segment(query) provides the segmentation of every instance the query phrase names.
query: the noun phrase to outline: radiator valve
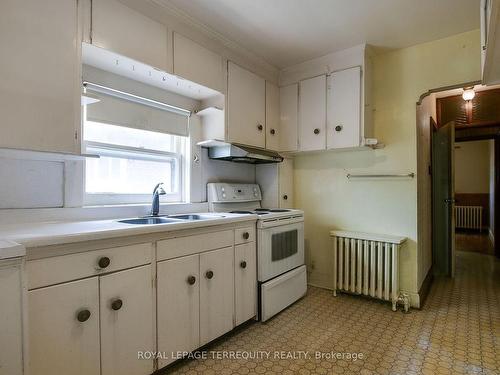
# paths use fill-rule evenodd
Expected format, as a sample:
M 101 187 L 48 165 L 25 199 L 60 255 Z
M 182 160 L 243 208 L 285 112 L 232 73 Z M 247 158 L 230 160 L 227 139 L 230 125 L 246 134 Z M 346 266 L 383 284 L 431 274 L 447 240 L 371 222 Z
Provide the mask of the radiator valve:
M 408 294 L 406 293 L 401 293 L 398 298 L 396 302 L 396 305 L 399 305 L 398 304 L 403 306 L 403 312 L 405 313 L 409 313 L 410 305 L 410 299 Z

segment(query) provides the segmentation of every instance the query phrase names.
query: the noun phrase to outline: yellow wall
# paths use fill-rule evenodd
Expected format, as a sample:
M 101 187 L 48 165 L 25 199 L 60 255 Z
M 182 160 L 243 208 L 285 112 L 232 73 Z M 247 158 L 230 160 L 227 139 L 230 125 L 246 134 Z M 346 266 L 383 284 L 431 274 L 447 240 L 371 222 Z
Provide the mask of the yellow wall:
M 417 180 L 369 180 L 347 181 L 345 173 L 401 173 L 416 172 L 417 161 L 416 144 L 416 103 L 420 95 L 430 89 L 472 81 L 480 79 L 480 34 L 477 30 L 439 40 L 381 54 L 374 57 L 373 74 L 374 129 L 376 138 L 386 144 L 385 150 L 329 152 L 296 156 L 295 177 L 296 205 L 305 210 L 305 221 L 307 261 L 311 272 L 309 278 L 311 284 L 330 288 L 332 281 L 332 260 L 328 232 L 332 228 L 408 236 L 409 242 L 401 256 L 401 288 L 414 295 L 418 291 L 421 280 L 417 280 Z

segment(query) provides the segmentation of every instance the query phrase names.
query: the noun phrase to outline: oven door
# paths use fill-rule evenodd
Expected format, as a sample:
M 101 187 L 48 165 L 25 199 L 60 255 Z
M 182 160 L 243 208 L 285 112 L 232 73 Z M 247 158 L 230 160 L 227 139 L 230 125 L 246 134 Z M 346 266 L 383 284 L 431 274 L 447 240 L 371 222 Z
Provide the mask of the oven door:
M 258 229 L 258 280 L 263 282 L 304 264 L 304 222 L 299 222 Z

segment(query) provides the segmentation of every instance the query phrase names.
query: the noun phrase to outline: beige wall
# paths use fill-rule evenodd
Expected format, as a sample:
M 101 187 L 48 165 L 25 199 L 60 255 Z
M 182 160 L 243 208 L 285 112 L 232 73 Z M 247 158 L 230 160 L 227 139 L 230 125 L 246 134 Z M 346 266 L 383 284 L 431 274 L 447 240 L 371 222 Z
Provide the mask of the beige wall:
M 418 277 L 417 234 L 417 180 L 369 180 L 347 181 L 345 173 L 399 173 L 416 172 L 417 167 L 416 136 L 416 103 L 420 95 L 430 89 L 480 79 L 480 35 L 478 30 L 423 44 L 374 56 L 374 70 L 373 91 L 375 137 L 387 145 L 385 149 L 372 151 L 328 152 L 297 156 L 295 166 L 296 205 L 305 210 L 306 242 L 310 272 L 309 280 L 313 284 L 331 288 L 332 278 L 332 261 L 328 231 L 335 228 L 402 235 L 409 237 L 408 245 L 401 255 L 401 287 L 415 298 L 422 280 Z
M 490 144 L 492 141 L 486 140 L 478 141 L 460 142 L 455 145 L 455 193 L 481 193 L 485 194 L 489 193 L 490 188 L 489 184 L 490 176 Z

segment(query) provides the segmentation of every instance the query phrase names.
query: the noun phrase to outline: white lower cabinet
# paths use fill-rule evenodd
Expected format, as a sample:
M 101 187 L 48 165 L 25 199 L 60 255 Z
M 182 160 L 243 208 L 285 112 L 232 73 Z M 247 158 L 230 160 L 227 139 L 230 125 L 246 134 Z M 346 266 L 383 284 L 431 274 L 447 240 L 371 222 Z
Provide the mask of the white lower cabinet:
M 233 270 L 234 260 L 233 246 L 200 254 L 200 345 L 203 345 L 231 330 L 233 326 L 234 292 L 234 274 Z
M 146 375 L 153 373 L 153 360 L 138 359 L 138 352 L 155 351 L 153 313 L 153 295 L 151 265 L 147 265 L 111 274 L 100 277 L 100 300 L 101 352 L 101 375 Z
M 257 304 L 257 292 L 256 255 L 255 242 L 251 242 L 235 246 L 234 266 L 235 294 L 235 325 L 239 325 L 256 316 Z
M 158 262 L 157 269 L 158 286 L 157 291 L 157 307 L 158 351 L 167 354 L 159 360 L 159 368 L 164 367 L 176 359 L 171 358 L 171 354 L 179 351 L 184 352 L 191 352 L 200 346 L 199 334 L 200 294 L 199 259 L 199 254 Z
M 33 375 L 51 375 L 55 374 L 76 375 L 100 375 L 99 326 L 99 285 L 98 276 L 87 279 L 33 290 L 28 292 L 29 366 L 29 373 Z

